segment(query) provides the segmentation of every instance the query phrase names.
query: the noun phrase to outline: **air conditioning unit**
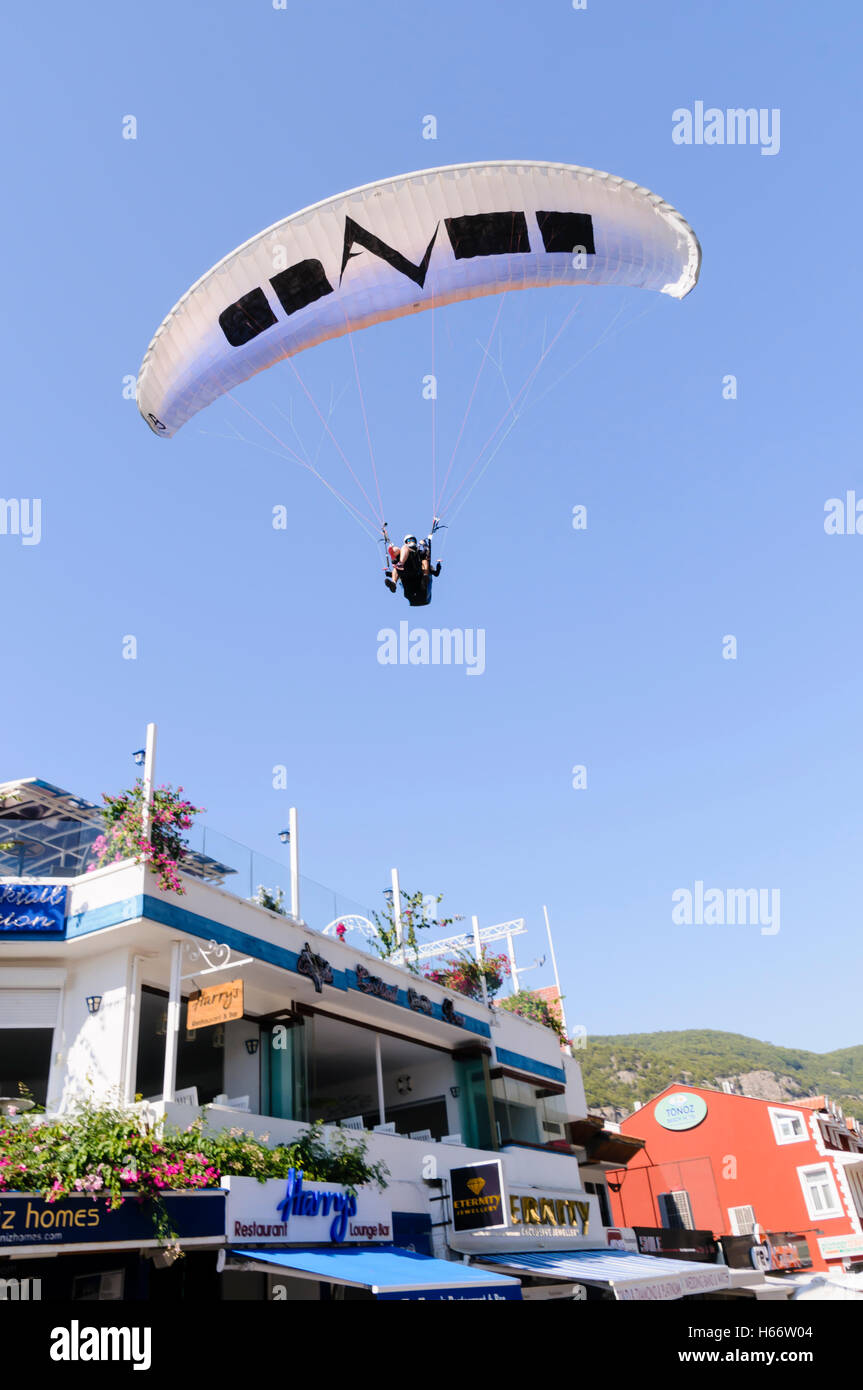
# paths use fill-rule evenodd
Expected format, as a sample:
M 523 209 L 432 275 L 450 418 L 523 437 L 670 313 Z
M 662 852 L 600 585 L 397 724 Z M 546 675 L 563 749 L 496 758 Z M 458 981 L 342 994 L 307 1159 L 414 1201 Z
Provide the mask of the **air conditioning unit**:
M 659 1208 L 661 1224 L 664 1229 L 683 1229 L 694 1230 L 695 1226 L 689 1194 L 684 1189 L 670 1192 L 660 1193 L 657 1198 Z

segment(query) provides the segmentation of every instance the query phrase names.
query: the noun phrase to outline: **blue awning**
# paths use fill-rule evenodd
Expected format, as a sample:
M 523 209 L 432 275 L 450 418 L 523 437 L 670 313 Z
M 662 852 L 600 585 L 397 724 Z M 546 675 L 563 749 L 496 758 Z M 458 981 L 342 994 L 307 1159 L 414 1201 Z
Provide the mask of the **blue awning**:
M 729 1274 L 727 1266 L 639 1254 L 621 1250 L 538 1251 L 522 1253 L 515 1248 L 511 1253 L 480 1256 L 482 1266 L 503 1269 L 516 1274 L 543 1277 L 611 1288 L 618 1300 L 673 1300 L 690 1294 L 705 1293 L 729 1287 Z
M 232 1256 L 296 1277 L 306 1276 L 319 1281 L 367 1289 L 381 1299 L 418 1298 L 437 1300 L 474 1300 L 493 1301 L 522 1298 L 520 1280 L 459 1263 L 441 1260 L 392 1246 L 369 1247 L 351 1247 L 232 1249 Z

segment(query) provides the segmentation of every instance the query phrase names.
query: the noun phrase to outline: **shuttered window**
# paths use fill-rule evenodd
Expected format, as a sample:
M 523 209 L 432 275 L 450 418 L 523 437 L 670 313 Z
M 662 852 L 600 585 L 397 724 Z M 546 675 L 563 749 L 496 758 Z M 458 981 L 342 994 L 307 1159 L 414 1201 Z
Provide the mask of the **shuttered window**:
M 0 989 L 0 1029 L 54 1029 L 57 1020 L 60 991 L 56 989 Z

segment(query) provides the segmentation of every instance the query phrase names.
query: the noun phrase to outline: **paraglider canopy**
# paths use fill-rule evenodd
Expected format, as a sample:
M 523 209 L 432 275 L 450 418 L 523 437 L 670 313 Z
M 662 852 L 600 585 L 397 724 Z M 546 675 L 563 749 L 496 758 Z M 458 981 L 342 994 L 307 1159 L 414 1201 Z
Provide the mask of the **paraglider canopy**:
M 307 348 L 367 326 L 452 302 L 519 289 L 555 286 L 611 285 L 647 288 L 681 299 L 696 285 L 701 250 L 692 228 L 667 202 L 634 183 L 580 166 L 507 161 L 485 164 L 466 164 L 418 172 L 355 189 L 293 214 L 241 245 L 193 285 L 160 326 L 143 360 L 137 380 L 137 406 L 154 433 L 170 438 L 196 413 L 256 373 Z

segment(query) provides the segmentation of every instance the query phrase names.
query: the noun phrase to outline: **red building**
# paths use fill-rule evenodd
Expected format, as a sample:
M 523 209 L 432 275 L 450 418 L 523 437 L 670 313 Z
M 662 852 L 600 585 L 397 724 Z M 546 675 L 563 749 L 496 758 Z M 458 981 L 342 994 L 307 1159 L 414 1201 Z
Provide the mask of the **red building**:
M 776 1245 L 808 1247 L 814 1269 L 824 1270 L 863 1261 L 863 1127 L 824 1097 L 789 1103 L 777 1103 L 700 1087 L 670 1086 L 620 1124 L 621 1133 L 646 1140 L 644 1149 L 633 1157 L 627 1169 L 608 1174 L 615 1222 L 622 1227 L 657 1227 L 711 1230 L 715 1237 L 742 1236 L 761 1241 L 777 1235 Z

